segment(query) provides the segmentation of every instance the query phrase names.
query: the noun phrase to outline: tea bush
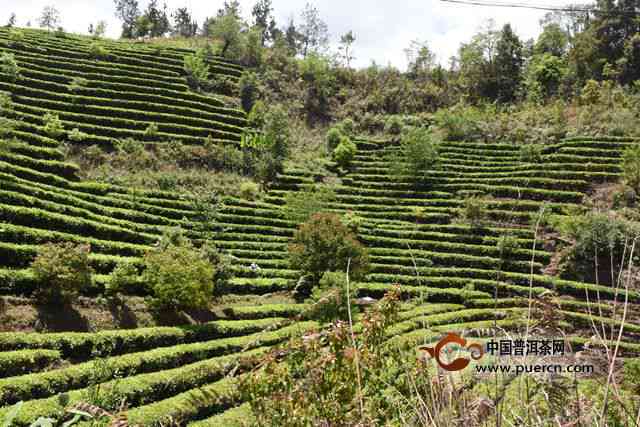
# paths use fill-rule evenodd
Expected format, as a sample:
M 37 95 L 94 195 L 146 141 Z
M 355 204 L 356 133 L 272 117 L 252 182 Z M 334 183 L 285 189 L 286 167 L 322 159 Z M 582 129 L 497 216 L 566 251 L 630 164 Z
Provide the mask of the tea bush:
M 285 195 L 285 201 L 284 212 L 286 217 L 290 220 L 300 223 L 305 221 L 310 218 L 313 214 L 320 212 L 328 208 L 329 203 L 336 199 L 335 193 L 330 187 L 323 185 L 313 185 L 296 192 L 290 192 Z
M 49 243 L 42 245 L 36 258 L 31 265 L 37 285 L 35 295 L 38 300 L 48 304 L 69 303 L 84 289 L 90 286 L 92 270 L 89 264 L 90 247 L 86 245 L 76 245 L 72 243 L 55 244 Z
M 397 176 L 401 176 L 408 175 L 416 179 L 421 180 L 425 179 L 429 174 L 429 172 L 435 169 L 439 162 L 439 145 L 430 131 L 424 128 L 410 128 L 406 133 L 402 135 L 400 148 L 395 154 L 391 156 L 392 167 L 392 173 Z
M 5 52 L 0 55 L 0 72 L 10 81 L 15 82 L 20 75 L 20 70 L 13 54 Z
M 154 297 L 153 304 L 156 308 L 169 309 L 175 311 L 190 309 L 200 309 L 207 308 L 214 291 L 215 269 L 208 258 L 202 251 L 198 250 L 186 239 L 180 235 L 171 235 L 164 238 L 157 247 L 145 254 L 142 279 L 151 289 Z
M 475 228 L 479 228 L 483 226 L 487 218 L 488 214 L 487 201 L 483 198 L 476 196 L 473 196 L 465 198 L 461 212 L 461 219 L 470 225 Z
M 64 128 L 62 123 L 57 114 L 47 113 L 43 116 L 43 121 L 44 129 L 45 133 L 52 138 L 57 138 L 64 134 Z
M 351 314 L 352 318 L 358 311 L 357 307 L 354 303 L 354 294 L 353 285 L 348 291 L 347 286 L 347 275 L 343 272 L 325 272 L 319 282 L 319 286 L 313 289 L 311 297 L 312 304 L 306 315 L 310 318 L 322 322 L 332 322 L 337 320 L 341 320 L 345 321 L 349 319 L 349 305 L 351 305 Z
M 340 142 L 333 152 L 333 158 L 336 162 L 340 166 L 344 168 L 348 167 L 351 162 L 354 158 L 357 153 L 357 147 L 351 140 L 348 136 L 343 136 L 340 138 Z
M 622 160 L 623 177 L 627 184 L 637 192 L 640 192 L 640 145 L 634 144 L 625 149 L 623 153 Z
M 199 52 L 196 54 L 191 54 L 184 57 L 184 62 L 183 67 L 186 74 L 187 82 L 192 89 L 200 89 L 205 86 L 209 78 L 209 68 L 207 63 L 202 54 Z
M 317 213 L 299 227 L 294 234 L 292 241 L 288 248 L 291 267 L 312 276 L 314 283 L 318 283 L 323 274 L 328 271 L 335 272 L 346 272 L 349 264 L 349 275 L 354 280 L 361 280 L 369 269 L 369 262 L 366 248 L 359 242 L 356 237 L 341 221 L 340 216 L 329 213 Z

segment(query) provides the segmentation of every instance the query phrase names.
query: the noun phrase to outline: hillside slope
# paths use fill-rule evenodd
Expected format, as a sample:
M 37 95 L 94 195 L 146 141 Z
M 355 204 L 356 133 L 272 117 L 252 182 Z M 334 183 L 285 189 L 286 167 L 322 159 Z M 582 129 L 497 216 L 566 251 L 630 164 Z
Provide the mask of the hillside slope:
M 189 237 L 200 238 L 203 230 L 213 233 L 215 245 L 234 257 L 233 276 L 227 292 L 233 295 L 261 295 L 294 289 L 299 276 L 287 263 L 287 244 L 297 225 L 286 218 L 282 208 L 285 195 L 311 184 L 318 178 L 302 170 L 289 170 L 280 176 L 262 201 L 251 202 L 231 197 L 226 198 L 212 225 L 192 200 L 171 192 L 132 190 L 122 186 L 79 181 L 77 165 L 66 162 L 61 146 L 66 137 L 51 138 L 42 126 L 45 113 L 58 113 L 66 132 L 76 129 L 87 134 L 81 144 L 112 147 L 114 139 L 133 138 L 153 144 L 174 140 L 199 145 L 208 137 L 222 144 L 238 142 L 246 122 L 244 112 L 226 105 L 222 98 L 189 91 L 181 64 L 188 51 L 106 41 L 101 41 L 109 56 L 98 61 L 90 54 L 92 39 L 72 36 L 58 37 L 41 31 L 26 31 L 22 42 L 11 41 L 7 29 L 0 29 L 0 53 L 13 52 L 21 70 L 17 81 L 0 80 L 0 90 L 10 93 L 14 111 L 6 114 L 16 122 L 0 149 L 0 295 L 28 295 L 35 285 L 28 267 L 40 244 L 54 240 L 91 244 L 91 263 L 97 272 L 95 296 L 117 263 L 136 261 L 171 227 L 181 227 Z M 601 300 L 596 321 L 614 325 L 612 301 L 620 297 L 613 288 L 558 279 L 542 274 L 552 255 L 528 225 L 542 207 L 556 213 L 582 202 L 594 184 L 619 180 L 619 154 L 631 140 L 613 138 L 606 140 L 577 139 L 546 146 L 541 163 L 521 163 L 517 147 L 510 144 L 446 143 L 441 150 L 442 167 L 420 186 L 390 177 L 388 155 L 398 148 L 392 143 L 358 140 L 358 155 L 349 173 L 343 176 L 330 210 L 356 213 L 364 219 L 358 235 L 370 250 L 373 271 L 355 287 L 359 296 L 378 297 L 398 282 L 405 296 L 416 297 L 424 307 L 405 311 L 389 336 L 408 345 L 428 341 L 443 332 L 462 331 L 480 336 L 496 324 L 510 331 L 525 325 L 527 301 L 552 289 L 569 339 L 579 347 L 590 337 L 589 302 Z M 186 425 L 217 425 L 246 412 L 228 374 L 238 362 L 244 369 L 255 365 L 257 357 L 292 335 L 318 326 L 295 318 L 304 307 L 295 304 L 265 305 L 232 307 L 228 318 L 195 326 L 77 333 L 0 333 L 0 416 L 17 401 L 27 401 L 15 425 L 26 425 L 38 416 L 59 412 L 58 394 L 67 393 L 72 403 L 85 399 L 93 383 L 109 383 L 104 387 L 126 397 L 130 422 L 154 426 L 170 416 Z M 493 197 L 489 203 L 490 225 L 477 229 L 456 221 L 467 195 L 482 194 Z M 629 292 L 631 323 L 624 325 L 624 354 L 640 354 L 638 316 L 639 292 Z M 518 247 L 505 263 L 496 244 L 503 235 L 515 236 Z M 210 71 L 235 79 L 242 72 L 238 66 L 215 59 Z M 158 133 L 145 132 L 152 123 L 157 125 Z M 110 381 L 116 369 L 123 379 Z M 249 267 L 258 264 L 259 274 Z

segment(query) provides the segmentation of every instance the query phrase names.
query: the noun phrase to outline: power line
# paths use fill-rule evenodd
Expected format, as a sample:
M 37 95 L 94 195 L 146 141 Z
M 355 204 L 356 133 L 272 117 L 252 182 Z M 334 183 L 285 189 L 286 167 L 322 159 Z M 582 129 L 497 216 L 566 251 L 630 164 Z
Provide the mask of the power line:
M 593 12 L 612 14 L 620 14 L 624 15 L 627 14 L 635 16 L 639 13 L 635 11 L 603 11 L 595 8 L 563 7 L 557 7 L 541 5 L 537 5 L 518 3 L 509 3 L 494 1 L 487 2 L 476 0 L 439 0 L 443 2 L 466 5 L 477 6 L 499 7 L 518 8 L 530 9 L 557 12 L 578 12 L 595 13 Z

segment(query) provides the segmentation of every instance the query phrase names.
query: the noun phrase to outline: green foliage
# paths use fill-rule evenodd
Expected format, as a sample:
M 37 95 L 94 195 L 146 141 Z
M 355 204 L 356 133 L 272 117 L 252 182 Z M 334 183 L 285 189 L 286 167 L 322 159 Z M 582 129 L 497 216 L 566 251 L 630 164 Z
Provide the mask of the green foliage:
M 503 262 L 511 260 L 516 251 L 519 249 L 519 244 L 516 236 L 511 234 L 501 235 L 495 247 L 499 250 L 500 260 Z
M 209 67 L 204 57 L 204 53 L 199 50 L 197 54 L 190 54 L 185 56 L 183 67 L 186 74 L 187 83 L 194 89 L 200 89 L 205 88 L 209 78 Z
M 357 148 L 356 144 L 352 142 L 348 136 L 343 136 L 340 138 L 340 142 L 333 152 L 333 158 L 339 166 L 345 168 L 349 166 L 351 162 L 354 158 L 357 153 Z
M 582 89 L 580 97 L 581 102 L 585 105 L 595 105 L 600 101 L 601 97 L 600 85 L 597 81 L 593 80 L 588 80 Z
M 478 109 L 471 107 L 460 107 L 462 108 L 443 109 L 438 111 L 435 115 L 435 119 L 438 126 L 444 133 L 444 139 L 451 141 L 473 140 L 479 132 L 479 127 L 478 123 L 480 115 Z
M 40 301 L 50 304 L 69 303 L 82 291 L 91 285 L 91 279 L 92 269 L 89 264 L 89 257 L 90 247 L 86 245 L 76 245 L 72 243 L 50 244 L 42 245 L 35 260 L 30 264 L 38 285 L 35 294 Z
M 354 292 L 352 285 L 347 295 L 347 275 L 343 272 L 325 272 L 319 282 L 319 286 L 313 289 L 311 297 L 311 308 L 305 313 L 308 318 L 322 322 L 333 322 L 339 320 L 348 321 L 349 317 L 349 307 L 348 302 L 351 306 L 351 311 L 352 319 L 358 311 L 357 307 L 354 303 Z
M 326 136 L 326 140 L 327 148 L 329 153 L 333 153 L 336 148 L 340 144 L 342 136 L 343 136 L 342 131 L 338 126 L 334 126 L 328 130 Z
M 146 254 L 144 258 L 144 271 L 141 279 L 152 289 L 154 297 L 153 303 L 156 307 L 178 311 L 179 310 L 208 308 L 214 289 L 214 280 L 215 268 L 203 253 L 195 248 L 189 241 L 179 235 L 170 235 L 164 237 L 157 247 Z
M 249 71 L 245 71 L 240 79 L 238 84 L 240 89 L 240 97 L 243 108 L 245 112 L 250 113 L 252 110 L 257 99 L 259 94 L 258 81 L 257 77 L 255 73 Z
M 109 277 L 109 281 L 105 284 L 105 294 L 108 296 L 114 296 L 120 293 L 125 293 L 139 280 L 139 275 L 137 267 L 132 263 L 127 262 L 118 264 Z
M 427 178 L 430 172 L 437 168 L 439 161 L 439 145 L 430 131 L 424 128 L 411 128 L 402 135 L 400 147 L 395 154 L 391 156 L 391 166 L 393 174 L 399 177 L 401 176 L 408 175 L 417 180 L 423 180 Z
M 11 93 L 2 91 L 0 91 L 0 117 L 4 113 L 13 111 L 14 107 L 13 102 L 11 97 Z
M 525 144 L 520 147 L 519 153 L 519 157 L 521 162 L 530 163 L 538 163 L 542 161 L 542 152 L 544 147 L 540 144 Z
M 622 162 L 623 176 L 626 183 L 636 191 L 636 193 L 640 192 L 640 144 L 634 144 L 627 147 L 624 151 L 622 157 Z
M 478 196 L 473 196 L 465 198 L 461 212 L 461 219 L 470 225 L 474 228 L 479 228 L 483 226 L 488 217 L 488 208 L 486 199 Z
M 257 426 L 285 425 L 298 427 L 323 424 L 332 425 L 407 425 L 406 420 L 417 416 L 416 412 L 407 409 L 416 407 L 418 401 L 423 402 L 429 390 L 422 388 L 431 381 L 425 365 L 416 362 L 415 350 L 403 354 L 395 351 L 388 352 L 383 344 L 388 329 L 397 319 L 400 307 L 398 291 L 391 291 L 371 310 L 364 314 L 362 331 L 353 338 L 347 322 L 335 322 L 327 330 L 299 339 L 293 339 L 283 347 L 283 358 L 269 357 L 256 369 L 240 382 L 241 395 L 250 403 Z M 414 386 L 425 393 L 417 396 Z
M 260 193 L 260 185 L 252 181 L 244 181 L 240 186 L 240 197 L 246 200 L 252 201 L 257 199 Z
M 92 41 L 89 47 L 89 54 L 91 58 L 95 59 L 99 59 L 103 60 L 107 58 L 109 55 L 108 51 L 105 46 L 98 41 Z
M 0 71 L 9 81 L 14 82 L 20 77 L 20 69 L 15 59 L 15 57 L 12 53 L 4 52 L 0 56 Z
M 384 127 L 384 132 L 390 135 L 401 135 L 404 125 L 401 118 L 396 115 L 391 115 L 386 119 Z
M 564 252 L 561 264 L 561 270 L 563 277 L 582 281 L 591 282 L 597 280 L 601 283 L 615 284 L 620 269 L 624 268 L 623 261 L 623 254 L 629 252 L 628 247 L 633 239 L 637 237 L 640 232 L 637 224 L 624 219 L 612 213 L 587 212 L 583 214 L 577 213 L 565 216 L 559 216 L 552 218 L 552 225 L 566 239 L 574 243 Z M 596 262 L 600 267 L 596 276 L 595 268 Z
M 344 225 L 352 231 L 352 232 L 357 234 L 360 228 L 364 222 L 364 218 L 356 213 L 352 211 L 347 211 L 342 217 L 342 221 Z
M 242 50 L 240 61 L 243 65 L 250 67 L 259 67 L 263 62 L 264 50 L 264 43 L 262 29 L 254 26 L 248 31 L 244 35 Z
M 219 40 L 222 44 L 218 53 L 225 58 L 238 60 L 242 57 L 243 51 L 243 36 L 241 32 L 243 28 L 243 22 L 233 13 L 227 13 L 222 16 L 217 17 L 208 28 L 209 34 L 212 38 Z
M 158 125 L 155 123 L 150 123 L 147 127 L 144 132 L 144 135 L 148 138 L 156 138 L 158 134 L 159 130 Z
M 8 36 L 11 47 L 17 47 L 21 46 L 24 41 L 25 37 L 24 31 L 23 31 L 19 29 L 13 28 L 9 30 L 9 32 Z
M 336 82 L 336 78 L 332 70 L 330 62 L 328 58 L 319 54 L 313 53 L 299 61 L 299 70 L 303 81 L 307 83 L 306 92 L 304 96 L 304 105 L 310 121 L 327 118 L 329 106 L 329 98 L 334 92 L 334 86 Z
M 114 146 L 116 150 L 122 153 L 134 154 L 135 153 L 141 153 L 144 149 L 144 143 L 143 143 L 132 138 L 126 138 L 114 141 Z
M 527 67 L 526 74 L 525 85 L 527 89 L 527 96 L 531 101 L 541 102 L 559 94 L 562 84 L 567 77 L 569 71 L 565 60 L 549 53 L 544 53 L 532 57 Z
M 311 276 L 316 284 L 326 271 L 346 271 L 349 264 L 349 276 L 354 280 L 360 280 L 366 274 L 369 264 L 366 248 L 358 242 L 356 237 L 341 221 L 339 216 L 329 213 L 316 213 L 307 221 L 300 225 L 294 234 L 292 241 L 288 248 L 291 267 Z
M 88 138 L 90 136 L 89 135 L 79 130 L 78 128 L 75 128 L 68 132 L 68 139 L 73 142 L 81 142 Z
M 355 136 L 356 128 L 356 124 L 353 119 L 349 118 L 346 118 L 341 121 L 337 125 L 342 133 L 343 134 L 352 138 Z
M 285 195 L 285 201 L 284 212 L 286 217 L 290 220 L 300 223 L 306 221 L 314 214 L 322 211 L 328 209 L 328 205 L 336 199 L 335 193 L 330 187 L 323 185 L 313 185 L 296 192 L 290 192 Z
M 62 122 L 57 114 L 50 113 L 46 113 L 43 118 L 43 122 L 44 128 L 45 133 L 52 138 L 57 138 L 63 135 L 65 131 Z
M 261 100 L 257 100 L 253 105 L 247 117 L 247 121 L 249 126 L 255 129 L 261 129 L 264 125 L 265 121 L 265 117 L 267 113 L 268 109 L 264 102 Z

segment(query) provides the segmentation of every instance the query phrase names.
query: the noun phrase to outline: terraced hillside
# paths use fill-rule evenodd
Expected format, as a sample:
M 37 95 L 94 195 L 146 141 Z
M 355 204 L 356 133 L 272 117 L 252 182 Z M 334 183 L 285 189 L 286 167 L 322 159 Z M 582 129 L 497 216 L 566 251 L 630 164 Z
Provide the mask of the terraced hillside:
M 244 114 L 217 97 L 190 92 L 185 82 L 181 59 L 189 52 L 102 41 L 110 55 L 98 61 L 90 55 L 91 39 L 27 31 L 19 46 L 0 28 L 0 53 L 12 51 L 20 67 L 20 77 L 14 82 L 0 79 L 0 90 L 10 93 L 16 127 L 4 140 L 0 154 L 0 294 L 27 295 L 36 285 L 28 266 L 42 243 L 54 240 L 91 244 L 91 262 L 97 273 L 95 295 L 118 263 L 139 260 L 169 227 L 180 227 L 195 239 L 212 230 L 216 246 L 234 256 L 234 276 L 227 292 L 234 295 L 260 295 L 294 289 L 299 273 L 288 268 L 286 246 L 297 225 L 286 219 L 282 209 L 285 194 L 316 182 L 316 177 L 299 170 L 287 170 L 260 203 L 227 197 L 214 225 L 207 222 L 193 202 L 170 192 L 133 191 L 124 187 L 79 181 L 76 166 L 65 161 L 60 141 L 47 136 L 42 120 L 45 112 L 59 113 L 66 131 L 76 128 L 89 135 L 82 143 L 111 146 L 114 139 L 131 137 L 153 143 L 174 140 L 197 144 L 210 135 L 221 143 L 236 143 L 245 123 Z M 594 184 L 618 180 L 620 151 L 633 141 L 621 139 L 599 140 L 577 139 L 546 146 L 542 163 L 520 163 L 518 147 L 510 144 L 446 143 L 441 152 L 442 167 L 420 186 L 390 177 L 387 155 L 397 149 L 393 143 L 358 141 L 359 153 L 349 174 L 343 177 L 331 210 L 358 213 L 364 220 L 358 235 L 370 250 L 373 271 L 355 287 L 359 296 L 378 297 L 397 282 L 406 297 L 417 297 L 418 304 L 407 305 L 389 335 L 394 341 L 409 344 L 427 341 L 444 332 L 463 331 L 480 335 L 495 325 L 512 331 L 525 324 L 528 299 L 554 289 L 563 315 L 563 326 L 578 347 L 590 336 L 588 312 L 605 325 L 613 325 L 611 300 L 622 298 L 613 288 L 558 279 L 542 274 L 552 255 L 528 224 L 542 206 L 556 213 L 581 201 Z M 287 337 L 319 326 L 296 318 L 306 308 L 301 304 L 230 306 L 225 319 L 194 326 L 145 328 L 91 333 L 0 333 L 0 415 L 7 414 L 9 405 L 26 401 L 15 425 L 26 425 L 36 417 L 54 415 L 61 409 L 59 395 L 65 392 L 71 404 L 84 400 L 97 382 L 116 387 L 119 395 L 127 398 L 129 422 L 155 426 L 170 416 L 186 425 L 228 425 L 234 418 L 247 416 L 247 406 L 241 403 L 230 372 L 239 374 L 256 363 L 256 358 Z M 489 205 L 492 224 L 479 230 L 456 221 L 465 197 L 479 192 L 493 197 Z M 638 316 L 639 292 L 629 293 L 631 323 L 625 325 L 623 350 L 628 354 L 640 354 Z M 519 247 L 505 264 L 495 244 L 505 234 L 516 236 Z M 240 71 L 237 66 L 216 59 L 211 72 L 236 78 Z M 159 134 L 151 136 L 144 132 L 150 124 L 158 125 Z M 86 80 L 79 89 L 71 83 L 79 77 Z M 586 305 L 590 301 L 602 300 L 603 305 Z M 260 268 L 259 273 L 248 267 L 255 262 Z M 121 379 L 112 380 L 115 371 Z
M 392 178 L 389 174 L 388 153 L 397 148 L 392 144 L 359 142 L 359 153 L 352 169 L 337 189 L 337 200 L 331 207 L 337 212 L 354 212 L 366 220 L 358 235 L 371 251 L 372 270 L 365 282 L 357 285 L 359 295 L 378 297 L 394 283 L 401 283 L 404 294 L 417 297 L 426 302 L 460 304 L 463 311 L 448 314 L 443 330 L 459 330 L 491 326 L 494 316 L 494 298 L 496 291 L 503 319 L 497 323 L 515 328 L 523 319 L 518 314 L 530 293 L 535 297 L 550 289 L 557 293 L 567 321 L 578 329 L 586 325 L 587 297 L 593 302 L 599 298 L 606 303 L 620 297 L 615 289 L 604 286 L 562 280 L 542 274 L 552 255 L 544 249 L 544 241 L 535 241 L 532 227 L 523 225 L 534 221 L 541 208 L 560 214 L 567 208 L 580 203 L 591 186 L 597 183 L 616 181 L 620 172 L 618 157 L 623 147 L 633 142 L 614 139 L 607 141 L 577 139 L 546 147 L 542 163 L 522 164 L 519 159 L 518 146 L 506 144 L 447 143 L 442 150 L 442 168 L 432 174 L 428 182 L 419 186 Z M 230 200 L 219 219 L 226 232 L 215 243 L 233 254 L 246 265 L 256 262 L 261 268 L 261 277 L 249 277 L 247 269 L 239 269 L 233 290 L 238 293 L 261 293 L 293 288 L 298 272 L 287 269 L 286 244 L 296 225 L 286 221 L 280 209 L 285 193 L 314 183 L 314 177 L 300 171 L 290 171 L 280 178 L 280 183 L 261 204 Z M 465 197 L 479 192 L 492 197 L 489 210 L 493 225 L 480 230 L 456 223 Z M 502 262 L 497 245 L 499 237 L 507 234 L 516 237 L 519 247 L 506 263 Z M 405 336 L 423 337 L 429 331 L 418 329 L 419 321 L 406 323 Z M 630 343 L 636 339 L 640 329 L 637 324 L 624 327 Z M 629 297 L 632 303 L 640 303 L 640 294 L 632 292 Z

